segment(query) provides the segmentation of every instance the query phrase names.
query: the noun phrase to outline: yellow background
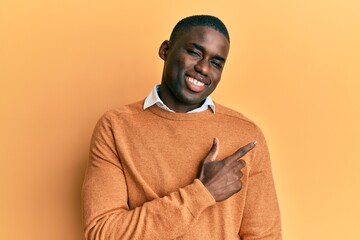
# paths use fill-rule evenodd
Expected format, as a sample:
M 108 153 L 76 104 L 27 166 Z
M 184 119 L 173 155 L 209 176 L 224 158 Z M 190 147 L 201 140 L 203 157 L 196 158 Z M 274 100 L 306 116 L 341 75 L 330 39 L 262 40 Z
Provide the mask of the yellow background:
M 80 204 L 80 191 L 87 160 L 88 147 L 92 131 L 97 119 L 105 110 L 144 98 L 161 79 L 162 63 L 157 54 L 160 43 L 167 38 L 176 22 L 185 16 L 204 13 L 217 15 L 227 24 L 231 36 L 231 50 L 221 83 L 213 96 L 215 100 L 241 112 L 258 123 L 267 137 L 272 157 L 274 175 L 281 209 L 284 240 L 321 239 L 360 239 L 360 155 L 359 151 L 360 143 L 360 2 L 355 0 L 204 1 L 160 1 L 31 0 L 0 0 L 0 161 L 0 239 L 73 240 L 82 239 Z

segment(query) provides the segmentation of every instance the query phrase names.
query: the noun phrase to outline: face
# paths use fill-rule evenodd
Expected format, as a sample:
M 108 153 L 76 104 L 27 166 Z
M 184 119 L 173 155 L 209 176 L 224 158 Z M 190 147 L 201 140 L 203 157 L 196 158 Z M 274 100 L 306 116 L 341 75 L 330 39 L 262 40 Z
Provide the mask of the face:
M 221 78 L 222 71 L 229 51 L 229 42 L 223 34 L 209 27 L 203 27 L 197 26 L 186 32 L 174 42 L 164 41 L 160 47 L 159 54 L 161 58 L 165 61 L 162 81 L 160 89 L 160 97 L 168 107 L 177 112 L 185 112 L 197 108 L 202 104 L 206 97 L 210 95 L 215 89 Z

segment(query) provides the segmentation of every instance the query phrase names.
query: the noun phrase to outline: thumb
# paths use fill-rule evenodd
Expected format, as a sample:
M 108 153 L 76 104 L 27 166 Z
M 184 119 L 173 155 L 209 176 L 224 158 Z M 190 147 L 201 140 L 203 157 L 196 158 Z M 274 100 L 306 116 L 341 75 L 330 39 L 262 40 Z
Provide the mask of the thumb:
M 219 152 L 219 142 L 218 138 L 214 138 L 213 144 L 208 154 L 204 160 L 204 163 L 208 162 L 215 161 L 217 156 Z

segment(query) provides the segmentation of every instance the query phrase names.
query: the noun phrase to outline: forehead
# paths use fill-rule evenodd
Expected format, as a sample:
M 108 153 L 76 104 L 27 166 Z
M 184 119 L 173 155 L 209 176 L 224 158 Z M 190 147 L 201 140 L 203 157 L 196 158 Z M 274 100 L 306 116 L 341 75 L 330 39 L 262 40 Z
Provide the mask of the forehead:
M 206 51 L 214 52 L 216 54 L 220 54 L 224 57 L 226 57 L 228 53 L 229 49 L 229 43 L 227 39 L 223 34 L 216 30 L 210 27 L 202 26 L 195 26 L 197 27 L 192 27 L 189 31 L 185 31 L 180 38 L 176 40 L 176 42 L 183 45 L 196 43 L 204 47 Z

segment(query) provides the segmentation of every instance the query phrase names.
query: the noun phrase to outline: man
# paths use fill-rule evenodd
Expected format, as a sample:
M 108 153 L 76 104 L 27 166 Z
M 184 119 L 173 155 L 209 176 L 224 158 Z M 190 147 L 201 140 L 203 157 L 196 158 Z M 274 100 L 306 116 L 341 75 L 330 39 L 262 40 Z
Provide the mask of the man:
M 100 119 L 95 129 L 91 144 L 90 159 L 83 187 L 85 230 L 86 239 L 250 239 L 281 239 L 280 215 L 271 170 L 269 155 L 264 137 L 256 125 L 242 115 L 213 102 L 209 96 L 215 89 L 220 80 L 229 49 L 230 41 L 225 25 L 216 17 L 202 15 L 185 18 L 176 25 L 169 40 L 164 41 L 160 46 L 159 55 L 165 62 L 161 84 L 145 100 L 109 111 Z

